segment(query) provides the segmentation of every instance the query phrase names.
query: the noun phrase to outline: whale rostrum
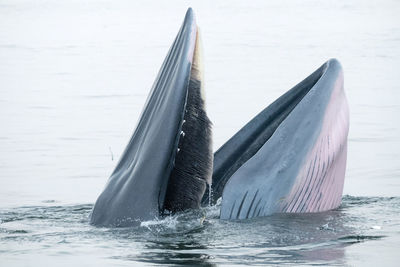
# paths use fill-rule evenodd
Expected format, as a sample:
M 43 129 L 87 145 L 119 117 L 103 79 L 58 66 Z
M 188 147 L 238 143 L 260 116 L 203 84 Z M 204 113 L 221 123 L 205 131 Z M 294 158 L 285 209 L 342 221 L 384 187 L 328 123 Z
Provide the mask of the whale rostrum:
M 206 114 L 202 87 L 203 83 L 202 72 L 200 37 L 192 9 L 188 9 L 183 24 L 164 62 L 154 83 L 136 128 L 120 160 L 95 204 L 90 217 L 90 222 L 95 225 L 106 226 L 129 226 L 167 214 L 191 208 L 199 208 L 206 186 L 211 183 L 213 158 L 211 138 L 211 123 Z

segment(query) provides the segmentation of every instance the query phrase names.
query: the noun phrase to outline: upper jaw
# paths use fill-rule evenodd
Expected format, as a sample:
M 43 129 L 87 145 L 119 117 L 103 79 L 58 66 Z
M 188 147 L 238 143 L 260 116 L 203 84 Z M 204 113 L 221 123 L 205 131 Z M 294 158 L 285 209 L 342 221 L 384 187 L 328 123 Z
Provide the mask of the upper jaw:
M 182 130 L 187 103 L 189 84 L 192 74 L 192 65 L 198 64 L 194 57 L 196 53 L 197 29 L 193 12 L 190 8 L 186 14 L 183 24 L 164 62 L 154 83 L 136 128 L 120 160 L 95 204 L 91 214 L 90 220 L 92 224 L 107 226 L 129 226 L 143 220 L 153 219 L 163 213 L 165 204 L 170 175 L 174 167 Z

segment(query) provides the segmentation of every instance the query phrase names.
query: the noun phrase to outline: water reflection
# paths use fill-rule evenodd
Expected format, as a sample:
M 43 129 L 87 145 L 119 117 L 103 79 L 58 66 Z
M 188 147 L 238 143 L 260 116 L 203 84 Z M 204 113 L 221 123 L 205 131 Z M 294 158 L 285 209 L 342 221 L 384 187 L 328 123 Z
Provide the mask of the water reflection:
M 214 258 L 207 253 L 209 248 L 204 244 L 199 243 L 188 236 L 186 236 L 177 241 L 168 242 L 160 241 L 148 242 L 145 246 L 146 249 L 139 256 L 134 259 L 136 261 L 146 262 L 159 264 L 176 265 L 186 264 L 191 265 L 212 266 L 216 266 L 216 264 L 209 262 Z
M 187 264 L 191 265 L 212 266 L 219 264 L 252 264 L 271 265 L 288 263 L 311 264 L 343 264 L 345 260 L 345 248 L 349 245 L 365 240 L 358 234 L 357 229 L 348 224 L 355 219 L 343 209 L 333 211 L 315 214 L 278 214 L 273 216 L 242 221 L 221 221 L 214 215 L 202 221 L 201 226 L 194 227 L 199 223 L 199 218 L 192 214 L 185 215 L 185 221 L 179 216 L 171 228 L 171 218 L 147 229 L 152 233 L 144 238 L 144 246 L 140 253 L 124 255 L 122 260 L 136 261 L 155 264 L 176 265 Z

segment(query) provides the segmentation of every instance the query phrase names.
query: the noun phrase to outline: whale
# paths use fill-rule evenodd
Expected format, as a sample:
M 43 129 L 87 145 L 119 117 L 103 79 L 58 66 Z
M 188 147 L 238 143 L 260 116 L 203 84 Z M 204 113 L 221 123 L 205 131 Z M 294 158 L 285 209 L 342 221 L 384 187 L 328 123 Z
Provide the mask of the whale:
M 127 146 L 101 194 L 96 201 L 90 215 L 90 223 L 97 226 L 122 227 L 137 225 L 141 222 L 184 210 L 199 208 L 207 185 L 211 184 L 213 157 L 211 123 L 206 113 L 203 87 L 201 39 L 192 9 L 190 7 L 187 12 L 182 25 L 163 63 L 150 92 L 135 130 Z
M 212 185 L 212 194 L 204 194 L 203 203 L 214 203 L 221 198 L 220 219 L 244 219 L 280 213 L 298 213 L 321 212 L 337 208 L 341 202 L 345 176 L 347 153 L 347 139 L 349 128 L 349 110 L 343 84 L 343 68 L 337 59 L 331 59 L 302 81 L 284 94 L 258 114 L 214 153 Z
M 336 208 L 340 205 L 345 177 L 349 123 L 349 109 L 344 90 L 342 66 L 337 59 L 330 59 L 305 79 L 288 91 L 259 113 L 214 153 L 212 149 L 212 124 L 207 114 L 204 93 L 203 65 L 200 33 L 193 11 L 189 8 L 179 31 L 163 63 L 151 89 L 136 127 L 120 159 L 95 203 L 89 217 L 91 225 L 109 227 L 126 227 L 138 225 L 142 222 L 164 217 L 175 213 L 220 203 L 220 218 L 230 220 L 247 219 L 279 213 L 297 213 L 320 212 Z

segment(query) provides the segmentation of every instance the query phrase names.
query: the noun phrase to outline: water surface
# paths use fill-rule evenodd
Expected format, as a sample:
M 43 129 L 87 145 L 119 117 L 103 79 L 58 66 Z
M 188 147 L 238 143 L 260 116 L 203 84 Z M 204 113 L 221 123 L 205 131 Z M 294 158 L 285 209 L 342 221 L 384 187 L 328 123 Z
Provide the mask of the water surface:
M 299 265 L 319 264 L 323 265 L 364 264 L 366 259 L 371 260 L 369 264 L 379 264 L 390 263 L 390 259 L 371 258 L 371 253 L 376 254 L 376 246 L 387 253 L 395 253 L 394 245 L 398 242 L 398 229 L 400 222 L 400 198 L 376 197 L 359 197 L 345 196 L 342 205 L 338 210 L 315 214 L 280 214 L 264 218 L 240 221 L 224 221 L 218 219 L 219 206 L 210 207 L 197 211 L 188 212 L 163 219 L 144 222 L 139 227 L 110 229 L 90 226 L 87 219 L 92 204 L 61 206 L 56 205 L 30 206 L 1 210 L 0 247 L 3 263 L 7 266 L 30 262 L 61 265 L 77 264 L 82 265 L 105 265 L 110 264 L 127 266 L 133 264 L 182 264 L 214 266 L 220 264 Z M 361 260 L 347 250 L 357 245 L 358 254 L 362 249 L 362 254 L 365 258 Z M 371 218 L 369 214 L 381 214 Z

